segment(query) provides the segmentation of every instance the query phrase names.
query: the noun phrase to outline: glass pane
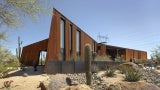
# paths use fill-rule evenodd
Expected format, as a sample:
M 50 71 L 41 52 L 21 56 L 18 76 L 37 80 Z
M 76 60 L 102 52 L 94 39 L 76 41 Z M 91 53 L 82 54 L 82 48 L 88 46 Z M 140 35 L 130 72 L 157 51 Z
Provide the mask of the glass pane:
M 60 33 L 60 47 L 63 48 L 64 48 L 64 22 L 65 21 L 61 20 Z
M 65 30 L 65 24 L 64 20 L 61 19 L 60 26 L 60 60 L 64 60 L 64 41 L 65 43 L 64 38 L 65 34 L 64 36 Z
M 80 31 L 77 30 L 76 35 L 76 48 L 77 60 L 81 59 L 80 58 Z
M 76 39 L 76 43 L 77 47 L 76 45 L 76 51 L 79 52 L 79 43 L 80 45 L 79 40 L 80 42 L 79 35 L 79 31 L 77 31 Z

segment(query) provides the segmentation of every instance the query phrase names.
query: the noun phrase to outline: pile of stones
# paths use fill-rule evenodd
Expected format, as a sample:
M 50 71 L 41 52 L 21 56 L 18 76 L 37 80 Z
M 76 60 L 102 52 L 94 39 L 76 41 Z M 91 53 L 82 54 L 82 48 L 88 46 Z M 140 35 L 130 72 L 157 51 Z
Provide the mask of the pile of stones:
M 149 69 L 147 70 L 143 70 L 143 80 L 147 81 L 146 82 L 154 84 L 160 87 L 160 73 L 158 73 L 154 70 L 153 69 Z
M 91 88 L 95 90 L 106 90 L 108 88 L 105 83 L 102 79 L 102 77 L 97 75 L 97 73 L 93 73 L 92 76 L 92 85 L 91 83 L 90 88 Z M 77 74 L 67 74 L 67 75 L 71 80 L 73 85 L 82 84 L 86 84 L 86 78 L 85 73 L 79 73 Z

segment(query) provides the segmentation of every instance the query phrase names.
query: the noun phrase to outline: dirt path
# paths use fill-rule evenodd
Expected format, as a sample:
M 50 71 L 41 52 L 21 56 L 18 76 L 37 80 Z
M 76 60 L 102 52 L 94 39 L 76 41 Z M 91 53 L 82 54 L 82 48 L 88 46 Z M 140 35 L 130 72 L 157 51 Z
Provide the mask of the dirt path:
M 0 79 L 0 90 L 5 90 L 4 85 L 3 86 L 4 81 L 11 80 L 15 81 L 11 84 L 11 90 L 40 90 L 40 89 L 36 87 L 38 86 L 40 81 L 44 81 L 44 82 L 47 86 L 49 82 L 49 76 L 45 74 L 43 74 L 42 67 L 38 67 L 38 71 L 34 72 L 32 67 L 30 67 L 26 68 L 26 71 L 24 71 L 18 70 L 10 73 L 8 78 Z M 26 77 L 24 77 L 23 74 L 26 73 L 29 75 Z

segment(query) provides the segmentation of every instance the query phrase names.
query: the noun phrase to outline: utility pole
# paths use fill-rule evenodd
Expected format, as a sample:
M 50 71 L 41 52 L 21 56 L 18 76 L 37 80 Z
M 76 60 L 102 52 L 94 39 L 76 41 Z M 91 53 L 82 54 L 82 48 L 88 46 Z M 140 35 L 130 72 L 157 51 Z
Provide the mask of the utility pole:
M 98 39 L 99 43 L 108 43 L 108 39 L 109 41 L 108 35 L 103 36 L 102 34 L 101 36 L 99 32 Z

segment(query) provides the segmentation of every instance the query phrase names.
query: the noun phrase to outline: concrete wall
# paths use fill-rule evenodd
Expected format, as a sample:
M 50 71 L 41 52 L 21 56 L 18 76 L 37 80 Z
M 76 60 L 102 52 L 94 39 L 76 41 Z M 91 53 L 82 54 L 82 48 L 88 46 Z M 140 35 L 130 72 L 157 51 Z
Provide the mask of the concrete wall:
M 50 74 L 63 73 L 84 73 L 85 71 L 85 65 L 84 61 L 60 61 L 56 60 L 58 61 L 48 61 L 46 64 L 46 73 Z M 94 65 L 98 66 L 101 70 L 105 70 L 106 69 L 106 65 L 107 66 L 111 67 L 116 66 L 124 62 L 115 62 L 101 61 L 92 61 L 92 66 Z

